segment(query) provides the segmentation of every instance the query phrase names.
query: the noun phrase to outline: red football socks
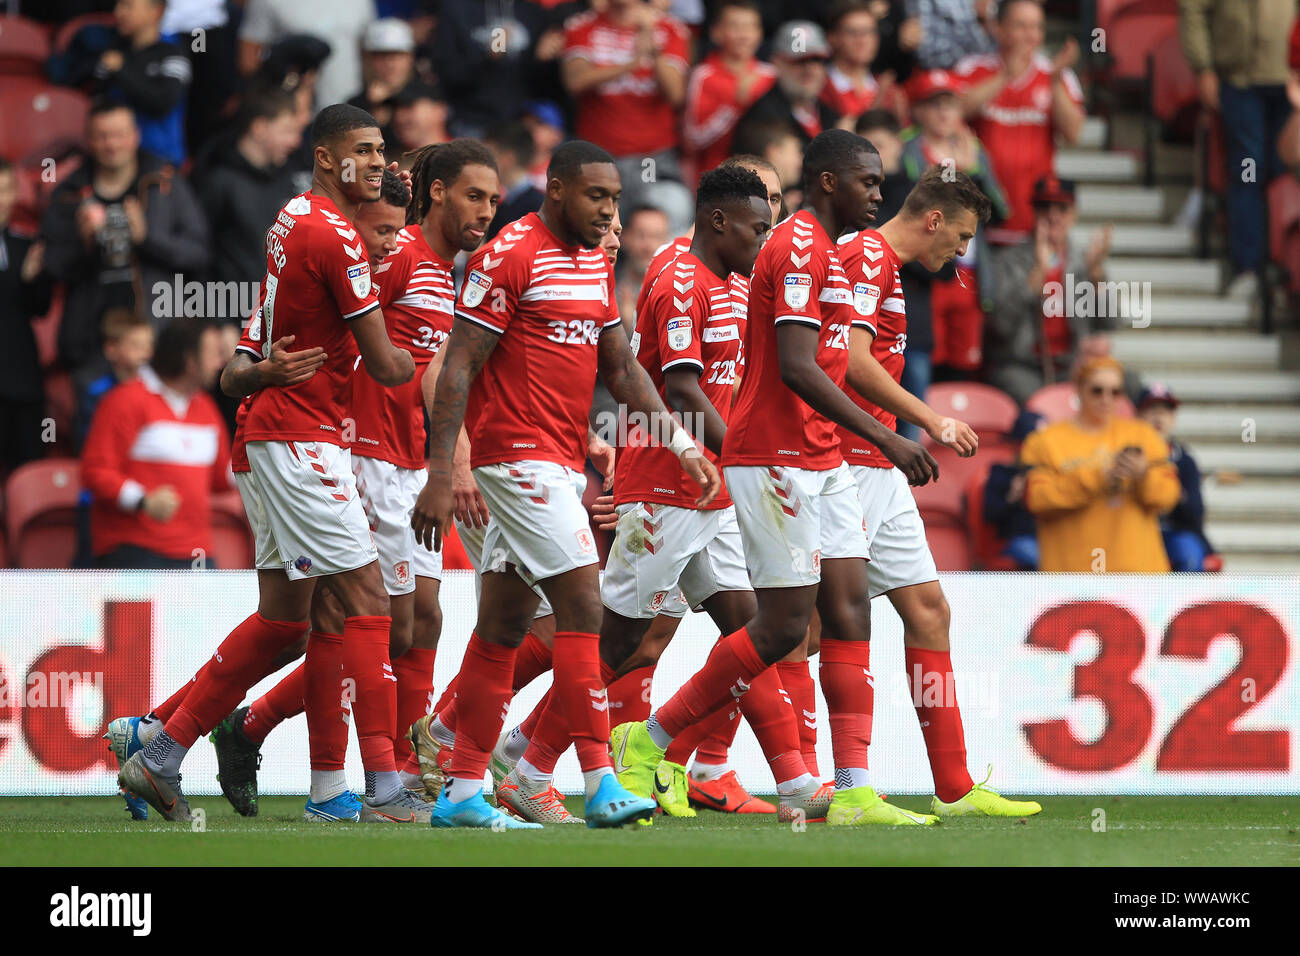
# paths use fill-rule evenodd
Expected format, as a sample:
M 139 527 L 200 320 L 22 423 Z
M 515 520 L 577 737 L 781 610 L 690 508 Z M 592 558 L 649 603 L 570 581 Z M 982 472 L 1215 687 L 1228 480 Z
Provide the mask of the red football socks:
M 925 741 L 937 795 L 942 802 L 954 802 L 970 791 L 974 784 L 968 772 L 963 727 L 949 652 L 909 647 L 905 650 L 906 669 L 914 706 Z
M 447 776 L 470 780 L 481 780 L 488 766 L 491 752 L 497 741 L 511 694 L 515 655 L 515 648 L 487 643 L 475 633 L 471 637 L 465 653 L 459 677 L 457 733 Z
M 552 669 L 553 651 L 530 631 L 517 651 L 512 679 L 513 689 L 516 694 L 539 676 Z
M 837 771 L 868 768 L 868 750 L 871 734 L 874 693 L 869 668 L 869 643 L 827 639 L 823 636 L 820 653 L 820 678 L 829 713 L 835 767 Z
M 306 711 L 311 769 L 315 771 L 340 771 L 344 769 L 351 712 L 350 708 L 351 694 L 345 695 L 343 681 L 344 671 L 343 636 L 313 630 L 309 636 L 306 659 L 302 669 L 304 673 L 304 703 Z
M 248 689 L 264 677 L 283 648 L 299 638 L 303 630 L 302 622 L 269 621 L 255 612 L 234 629 L 221 644 L 217 651 L 197 676 L 192 688 L 165 723 L 165 733 L 183 747 L 191 748 L 198 737 L 207 734 L 240 703 Z
M 754 678 L 767 668 L 754 647 L 744 628 L 718 641 L 705 664 L 654 716 L 663 732 L 674 738 L 692 724 L 698 722 L 734 700 L 740 699 L 749 689 Z
M 395 761 L 399 767 L 404 766 L 411 752 L 409 737 L 410 728 L 418 719 L 428 713 L 433 699 L 433 680 L 436 649 L 411 647 L 403 655 L 392 661 L 392 670 L 397 682 L 396 711 L 396 722 L 393 736 Z
M 649 718 L 650 710 L 650 690 L 655 668 L 653 664 L 629 672 L 611 683 L 607 689 L 609 705 L 610 723 L 612 727 L 625 722 L 642 722 Z
M 283 721 L 303 713 L 306 682 L 305 671 L 306 666 L 303 662 L 250 706 L 243 721 L 242 730 L 245 737 L 252 742 L 260 745 L 271 731 Z
M 816 748 L 817 742 L 817 728 L 816 687 L 808 660 L 796 662 L 782 661 L 775 665 L 789 698 L 797 721 L 801 752 L 808 772 L 819 777 Z
M 393 733 L 396 722 L 397 686 L 389 658 L 391 617 L 374 615 L 345 618 L 342 654 L 344 689 L 345 695 L 350 694 L 353 714 L 364 770 L 369 773 L 397 772 L 394 758 Z

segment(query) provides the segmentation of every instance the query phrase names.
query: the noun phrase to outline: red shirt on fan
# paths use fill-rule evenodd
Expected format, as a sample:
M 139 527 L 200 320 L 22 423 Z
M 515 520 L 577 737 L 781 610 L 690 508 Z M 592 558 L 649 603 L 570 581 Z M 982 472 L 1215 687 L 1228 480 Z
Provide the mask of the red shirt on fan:
M 686 368 L 698 373 L 701 389 L 726 423 L 729 414 L 744 323 L 737 317 L 731 285 L 711 272 L 697 257 L 686 251 L 658 275 L 639 315 L 632 342 L 634 351 L 662 397 L 666 399 L 665 372 Z M 701 488 L 683 474 L 678 458 L 662 445 L 651 446 L 638 429 L 629 436 L 628 445 L 617 457 L 614 503 L 653 502 L 691 508 Z M 727 508 L 732 502 L 723 489 L 708 509 Z M 718 458 L 705 448 L 705 455 L 716 464 Z
M 895 251 L 875 229 L 847 234 L 839 240 L 840 257 L 852 294 L 852 325 L 869 330 L 873 336 L 870 352 L 896 382 L 900 382 L 905 363 L 906 333 L 905 301 L 899 273 L 901 263 Z M 872 444 L 855 433 L 841 427 L 838 432 L 844 457 L 851 465 L 890 468 L 894 465 Z M 850 388 L 846 392 L 862 408 L 893 432 L 897 416 L 878 407 Z
M 678 147 L 677 111 L 664 97 L 656 81 L 652 64 L 647 60 L 633 69 L 578 96 L 576 106 L 576 137 L 599 145 L 616 157 L 655 153 Z M 629 63 L 635 59 L 636 28 L 617 26 L 607 14 L 592 11 L 575 16 L 566 23 L 563 59 L 581 58 L 597 66 L 608 66 Z M 689 69 L 688 31 L 682 23 L 672 17 L 660 17 L 654 29 L 655 50 L 675 64 L 685 76 Z
M 713 169 L 731 155 L 734 130 L 741 116 L 750 105 L 772 87 L 776 78 L 776 70 L 772 65 L 754 58 L 745 70 L 755 78 L 744 99 L 739 96 L 739 76 L 725 65 L 717 52 L 710 54 L 692 71 L 687 91 L 683 121 L 684 146 L 694 165 L 697 174 Z
M 1010 208 L 1010 218 L 999 227 L 988 230 L 989 241 L 1005 244 L 1021 241 L 1033 231 L 1034 219 L 1031 197 L 1033 186 L 1040 178 L 1054 174 L 1055 130 L 1052 118 L 1053 85 L 1050 59 L 1035 53 L 1027 72 L 1007 85 L 983 107 L 972 126 L 988 153 L 998 179 L 1004 187 Z M 995 54 L 969 56 L 958 62 L 953 72 L 954 79 L 966 88 L 989 78 L 1001 68 L 1001 59 Z M 1067 69 L 1061 74 L 1067 93 L 1076 104 L 1083 105 L 1082 90 L 1074 73 Z
M 882 97 L 882 89 L 875 76 L 868 72 L 865 87 L 857 88 L 852 79 L 830 62 L 826 67 L 827 79 L 820 95 L 820 100 L 840 116 L 856 117 L 873 108 L 886 109 L 901 117 L 906 115 L 906 100 L 896 86 L 890 88 L 888 94 Z
M 266 387 L 254 394 L 245 424 L 245 441 L 320 441 L 342 445 L 341 427 L 351 401 L 351 382 L 357 350 L 347 322 L 378 307 L 367 252 L 353 225 L 328 198 L 307 192 L 288 201 L 267 233 L 268 263 L 264 281 L 259 338 L 265 358 L 273 341 L 290 334 L 295 335 L 294 350 L 323 347 L 328 359 L 309 381 L 288 388 Z
M 411 352 L 417 370 L 409 382 L 394 388 L 384 387 L 359 370 L 352 378 L 352 414 L 355 420 L 355 437 L 350 446 L 354 454 L 380 459 L 406 469 L 424 468 L 426 439 L 421 380 L 433 357 L 445 342 L 452 326 L 455 298 L 452 262 L 443 259 L 429 247 L 418 225 L 412 225 L 398 234 L 398 248 L 375 267 L 375 280 L 389 335 L 394 344 Z
M 91 518 L 93 554 L 102 555 L 129 544 L 176 559 L 192 559 L 195 549 L 211 550 L 211 492 L 229 490 L 230 451 L 221 414 L 212 399 L 202 391 L 187 398 L 167 388 L 150 368 L 144 367 L 138 380 L 115 387 L 103 398 L 90 425 L 82 456 L 82 482 L 94 497 Z M 136 508 L 146 492 L 169 484 L 179 495 L 180 505 L 170 522 L 158 522 Z
M 808 406 L 781 381 L 776 330 L 781 323 L 793 322 L 819 329 L 818 364 L 838 387 L 843 387 L 847 370 L 851 294 L 835 245 L 811 212 L 800 211 L 775 226 L 757 258 L 749 286 L 749 308 L 744 350 L 746 366 L 724 444 L 723 465 L 784 465 L 818 471 L 837 467 L 843 460 L 834 424 Z
M 465 419 L 471 443 L 471 467 L 518 461 L 551 461 L 581 471 L 586 458 L 589 410 L 597 375 L 599 339 L 604 330 L 620 323 L 614 291 L 613 269 L 602 250 L 567 245 L 550 232 L 536 213 L 530 213 L 503 229 L 492 244 L 484 246 L 471 257 L 455 315 L 498 334 L 501 338 L 471 387 Z

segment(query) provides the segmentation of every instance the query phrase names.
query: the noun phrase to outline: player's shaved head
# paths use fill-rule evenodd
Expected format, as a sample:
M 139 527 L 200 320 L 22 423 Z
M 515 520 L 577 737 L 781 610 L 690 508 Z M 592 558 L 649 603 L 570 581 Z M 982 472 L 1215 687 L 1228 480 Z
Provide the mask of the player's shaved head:
M 615 164 L 613 156 L 605 150 L 595 144 L 581 140 L 573 140 L 563 144 L 555 150 L 547 169 L 547 179 L 559 179 L 565 182 L 571 181 L 581 173 L 583 166 L 590 164 Z
M 810 142 L 804 153 L 802 182 L 806 192 L 812 191 L 825 173 L 840 175 L 849 168 L 862 163 L 866 155 L 879 155 L 875 146 L 861 136 L 847 130 L 831 129 L 821 133 Z
M 356 129 L 371 128 L 378 129 L 380 124 L 368 111 L 348 104 L 333 104 L 322 109 L 316 116 L 311 127 L 311 143 L 313 147 L 334 144 L 340 137 Z

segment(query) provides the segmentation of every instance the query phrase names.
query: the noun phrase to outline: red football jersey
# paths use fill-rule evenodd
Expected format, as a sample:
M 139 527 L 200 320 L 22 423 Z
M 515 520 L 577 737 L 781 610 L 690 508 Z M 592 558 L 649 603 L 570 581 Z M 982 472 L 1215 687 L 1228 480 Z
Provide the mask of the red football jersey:
M 258 297 L 259 305 L 246 324 L 236 347 L 236 354 L 242 352 L 248 355 L 255 361 L 261 361 L 263 357 L 262 342 L 262 309 L 260 304 L 265 291 L 265 277 L 263 277 Z M 235 428 L 231 448 L 231 470 L 235 473 L 246 473 L 251 470 L 246 453 L 244 432 L 245 424 L 252 399 L 251 395 L 244 397 L 236 411 Z
M 500 335 L 499 341 L 470 390 L 466 419 L 472 448 L 471 467 L 525 460 L 552 461 L 581 471 L 586 457 L 588 417 L 598 370 L 598 342 L 604 330 L 621 324 L 614 292 L 613 269 L 602 250 L 566 245 L 549 231 L 535 212 L 504 228 L 494 241 L 471 256 L 455 315 Z
M 739 77 L 724 64 L 719 54 L 715 52 L 707 56 L 692 72 L 687 92 L 683 118 L 683 138 L 685 148 L 698 174 L 714 169 L 731 154 L 734 130 L 743 113 L 776 82 L 776 69 L 770 64 L 754 58 L 745 70 L 755 78 L 743 100 L 739 94 Z
M 678 147 L 677 112 L 663 95 L 655 78 L 653 65 L 647 59 L 631 70 L 577 97 L 576 112 L 576 137 L 596 143 L 616 157 L 654 153 Z M 635 60 L 636 29 L 617 26 L 605 13 L 588 12 L 574 17 L 566 23 L 563 59 L 582 58 L 597 66 L 621 65 Z M 689 35 L 683 23 L 670 17 L 661 17 L 654 29 L 654 44 L 656 51 L 679 68 L 685 77 L 689 69 Z
M 1020 241 L 1032 231 L 1035 219 L 1030 196 L 1038 179 L 1053 174 L 1055 146 L 1055 129 L 1052 119 L 1052 96 L 1051 63 L 1044 55 L 1036 54 L 1025 74 L 1009 83 L 983 107 L 973 124 L 974 130 L 983 143 L 1010 205 L 1010 218 L 999 227 L 988 231 L 990 241 L 1003 243 Z M 967 88 L 987 79 L 1000 69 L 1000 58 L 994 54 L 965 56 L 954 68 L 954 79 Z M 1078 105 L 1083 103 L 1082 90 L 1074 73 L 1067 69 L 1061 74 L 1068 94 Z
M 900 264 L 897 254 L 876 229 L 847 234 L 838 241 L 840 258 L 852 292 L 852 325 L 869 330 L 873 335 L 871 354 L 898 383 L 905 365 L 906 332 L 905 301 L 899 272 Z M 845 460 L 854 465 L 889 468 L 892 464 L 876 446 L 842 426 L 838 431 Z M 879 408 L 849 387 L 847 392 L 856 403 L 892 431 L 896 425 L 896 415 Z
M 647 269 L 640 289 L 635 307 L 636 313 L 635 319 L 638 319 L 649 293 L 661 272 L 679 256 L 690 249 L 692 238 L 684 235 L 673 239 L 656 251 Z
M 846 376 L 851 308 L 850 290 L 834 243 L 810 212 L 800 211 L 775 226 L 760 252 L 750 281 L 748 322 L 744 343 L 745 369 L 724 446 L 723 465 L 783 465 L 819 471 L 836 467 L 843 461 L 834 424 L 808 406 L 781 381 L 776 327 L 789 321 L 820 329 L 817 362 L 836 385 L 843 388 Z
M 254 395 L 245 425 L 245 441 L 321 441 L 342 445 L 341 427 L 351 400 L 351 379 L 358 352 L 347 320 L 362 316 L 379 306 L 372 283 L 368 254 L 353 225 L 328 198 L 307 192 L 288 201 L 267 233 L 267 273 L 264 280 L 260 337 L 264 357 L 269 355 L 270 343 L 288 334 L 295 335 L 294 351 L 320 346 L 328 354 L 325 364 L 307 381 L 287 388 L 266 387 Z
M 354 454 L 381 459 L 403 468 L 414 469 L 424 468 L 426 438 L 421 380 L 432 359 L 445 342 L 451 330 L 455 301 L 453 263 L 442 258 L 429 247 L 418 224 L 399 232 L 398 249 L 385 258 L 374 270 L 386 324 L 392 343 L 411 352 L 417 370 L 409 382 L 393 388 L 384 387 L 359 369 L 352 379 L 352 413 L 355 420 L 355 434 L 351 447 Z
M 665 372 L 688 368 L 698 373 L 700 387 L 726 423 L 729 416 L 743 323 L 737 320 L 731 285 L 713 273 L 688 250 L 659 275 L 638 318 L 632 342 L 635 353 L 661 395 L 666 401 Z M 655 502 L 690 508 L 701 489 L 683 473 L 678 458 L 662 445 L 650 446 L 640 429 L 630 430 L 627 446 L 618 457 L 615 484 L 615 503 Z M 723 489 L 709 508 L 727 508 L 732 502 Z M 718 459 L 705 448 L 705 455 L 716 464 Z

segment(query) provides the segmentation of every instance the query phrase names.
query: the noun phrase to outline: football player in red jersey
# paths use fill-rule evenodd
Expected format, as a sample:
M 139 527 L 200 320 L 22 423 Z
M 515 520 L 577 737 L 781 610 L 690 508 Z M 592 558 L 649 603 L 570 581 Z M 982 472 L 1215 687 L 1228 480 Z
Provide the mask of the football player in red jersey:
M 674 423 L 630 349 L 615 304 L 612 269 L 598 246 L 611 224 L 621 186 L 612 156 L 592 144 L 577 140 L 557 148 L 550 165 L 544 207 L 509 226 L 471 259 L 436 392 L 431 423 L 430 479 L 417 502 L 412 523 L 427 546 L 439 547 L 453 512 L 452 471 L 455 446 L 469 404 L 471 467 L 491 514 L 484 544 L 484 571 L 478 621 L 461 667 L 457 735 L 447 781 L 432 815 L 434 826 L 537 827 L 509 817 L 483 800 L 482 783 L 510 693 L 515 651 L 530 627 L 539 599 L 529 585 L 539 583 L 556 611 L 553 702 L 565 712 L 586 781 L 588 826 L 615 826 L 654 812 L 654 801 L 632 796 L 617 783 L 608 759 L 605 684 L 598 649 L 600 616 L 598 556 L 581 495 L 591 396 L 598 370 L 615 399 L 656 421 L 685 470 L 703 489 L 699 505 L 706 505 L 719 492 L 720 478 L 687 433 Z
M 325 649 L 308 641 L 307 685 L 317 673 L 324 684 L 342 681 L 350 693 L 367 779 L 367 797 L 355 815 L 401 821 L 428 817 L 427 805 L 402 787 L 393 758 L 395 696 L 388 653 L 391 618 L 372 540 L 341 435 L 357 349 L 368 374 L 389 387 L 411 379 L 415 365 L 409 353 L 391 344 L 372 284 L 368 258 L 350 219 L 359 204 L 379 198 L 385 168 L 382 135 L 370 114 L 347 105 L 323 108 L 313 123 L 314 189 L 288 202 L 267 234 L 268 266 L 262 310 L 265 344 L 291 333 L 299 347 L 323 347 L 327 359 L 311 378 L 291 388 L 265 387 L 254 395 L 244 426 L 251 471 L 239 480 L 250 522 L 275 546 L 261 554 L 263 569 L 280 573 L 262 576 L 258 610 L 228 636 L 159 734 L 121 767 L 119 785 L 147 801 L 167 819 L 188 820 L 189 810 L 180 788 L 180 763 L 199 735 L 211 731 L 304 628 L 318 578 L 324 577 L 347 615 L 340 647 Z M 339 800 L 348 792 L 342 770 L 313 777 L 313 795 L 328 787 Z M 330 714 L 337 720 L 337 699 Z
M 870 603 L 867 594 L 867 542 L 855 484 L 840 451 L 837 424 L 873 441 L 918 485 L 929 481 L 938 470 L 932 457 L 919 446 L 891 432 L 856 405 L 844 391 L 852 296 L 833 238 L 848 229 L 863 228 L 874 219 L 883 178 L 879 155 L 868 141 L 841 129 L 815 136 L 804 155 L 805 208 L 778 225 L 757 259 L 750 286 L 750 308 L 745 354 L 747 366 L 722 452 L 729 492 L 734 500 L 758 610 L 750 623 L 721 640 L 702 669 L 644 724 L 621 724 L 613 734 L 616 765 L 629 790 L 645 792 L 667 747 L 685 728 L 744 695 L 759 676 L 802 642 L 815 605 L 823 622 L 820 675 L 829 710 L 836 769 L 834 796 L 811 780 L 802 790 L 782 795 L 779 815 L 786 819 L 824 815 L 836 826 L 875 823 L 914 825 L 938 822 L 936 817 L 910 813 L 885 803 L 868 784 L 867 761 L 873 694 L 869 666 Z
M 841 427 L 841 448 L 858 487 L 870 550 L 867 578 L 870 598 L 885 594 L 903 621 L 907 675 L 937 790 L 931 808 L 936 815 L 1028 816 L 1042 810 L 1038 803 L 1008 800 L 983 784 L 975 784 L 967 770 L 964 735 L 950 656 L 949 610 L 925 536 L 924 525 L 906 480 L 874 446 Z M 899 385 L 905 359 L 906 313 L 899 268 L 913 260 L 933 272 L 962 253 L 991 208 L 988 198 L 967 175 L 936 165 L 927 170 L 907 197 L 898 216 L 879 227 L 844 236 L 839 240 L 840 258 L 853 290 L 853 313 L 847 381 L 858 394 L 857 404 L 893 430 L 896 415 L 921 426 L 933 440 L 966 457 L 975 454 L 979 438 L 966 423 L 942 417 Z

